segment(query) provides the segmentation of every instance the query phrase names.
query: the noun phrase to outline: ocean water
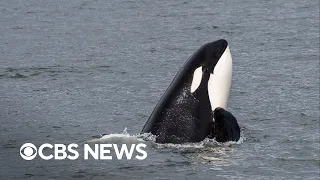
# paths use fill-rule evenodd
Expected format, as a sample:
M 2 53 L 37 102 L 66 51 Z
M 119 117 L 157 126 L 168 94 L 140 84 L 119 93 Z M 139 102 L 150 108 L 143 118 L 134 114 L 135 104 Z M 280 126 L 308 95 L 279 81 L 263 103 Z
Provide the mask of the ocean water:
M 89 0 L 58 1 L 15 0 L 11 1 L 0 1 L 0 169 L 0 179 L 203 179 L 320 179 L 319 109 L 319 1 L 312 0 L 238 1 L 233 0 L 195 1 L 165 1 L 121 0 L 117 1 Z M 175 145 L 171 144 L 163 145 L 154 143 L 149 135 L 138 135 L 158 101 L 178 71 L 191 54 L 204 44 L 222 38 L 228 40 L 233 60 L 233 79 L 228 108 L 237 118 L 241 129 L 242 142 L 221 144 L 208 140 L 193 144 Z M 38 146 L 44 143 L 74 143 L 83 144 L 91 141 L 121 143 L 136 143 L 142 141 L 147 144 L 148 157 L 144 161 L 134 160 L 78 160 L 44 161 L 38 157 L 31 161 L 24 161 L 19 154 L 20 145 L 30 142 Z M 109 135 L 104 139 L 99 139 L 103 133 Z

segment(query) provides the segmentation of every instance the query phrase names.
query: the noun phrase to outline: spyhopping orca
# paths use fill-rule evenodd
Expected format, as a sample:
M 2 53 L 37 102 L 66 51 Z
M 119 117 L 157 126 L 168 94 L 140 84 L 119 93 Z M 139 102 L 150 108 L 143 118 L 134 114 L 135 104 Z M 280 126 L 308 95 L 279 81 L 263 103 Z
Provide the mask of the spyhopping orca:
M 156 106 L 144 127 L 142 133 L 151 133 L 156 135 L 156 143 L 175 143 L 198 142 L 208 137 L 212 138 L 216 136 L 216 141 L 221 141 L 238 140 L 240 132 L 239 128 L 233 128 L 233 126 L 238 126 L 236 120 L 232 114 L 226 111 L 227 103 L 231 86 L 232 74 L 232 60 L 228 44 L 226 40 L 221 39 L 217 41 L 206 44 L 193 54 L 180 70 Z M 214 123 L 214 116 L 215 121 L 219 123 Z

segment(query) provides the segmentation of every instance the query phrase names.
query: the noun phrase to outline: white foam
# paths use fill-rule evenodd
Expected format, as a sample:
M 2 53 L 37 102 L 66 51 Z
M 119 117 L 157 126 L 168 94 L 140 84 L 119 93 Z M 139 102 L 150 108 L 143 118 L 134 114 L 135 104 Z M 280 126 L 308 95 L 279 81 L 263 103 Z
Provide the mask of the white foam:
M 196 149 L 202 149 L 210 147 L 211 148 L 219 147 L 230 146 L 234 144 L 242 144 L 245 139 L 244 137 L 239 137 L 241 138 L 237 141 L 230 141 L 221 143 L 216 141 L 215 139 L 211 139 L 207 138 L 200 142 L 192 143 L 188 143 L 178 144 L 168 143 L 164 144 L 156 143 L 156 135 L 150 134 L 152 133 L 147 133 L 131 135 L 127 132 L 127 128 L 125 128 L 122 133 L 114 133 L 105 135 L 100 138 L 96 139 L 93 139 L 87 142 L 102 142 L 106 141 L 119 142 L 137 142 L 135 141 L 144 142 L 150 142 L 152 143 L 154 148 L 159 149 L 167 149 L 165 148 L 177 150 Z
M 114 133 L 105 135 L 104 134 L 101 138 L 89 140 L 88 142 L 95 142 L 112 141 L 130 141 L 128 142 L 133 141 L 131 142 L 138 141 L 145 141 L 140 137 L 138 136 L 140 135 L 131 135 L 127 132 L 127 128 L 125 128 L 122 133 Z

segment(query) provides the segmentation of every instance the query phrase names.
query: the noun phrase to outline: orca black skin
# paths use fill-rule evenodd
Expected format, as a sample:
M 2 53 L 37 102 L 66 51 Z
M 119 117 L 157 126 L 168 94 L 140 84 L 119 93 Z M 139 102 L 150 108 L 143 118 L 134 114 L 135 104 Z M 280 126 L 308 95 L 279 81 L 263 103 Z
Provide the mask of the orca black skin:
M 221 142 L 234 141 L 238 141 L 240 137 L 240 129 L 236 119 L 231 113 L 220 107 L 217 107 L 214 111 L 214 120 L 215 118 L 214 126 L 214 130 L 213 130 L 216 141 Z
M 227 40 L 222 39 L 217 41 L 209 43 L 203 46 L 194 54 L 193 54 L 180 70 L 150 116 L 142 131 L 144 133 L 151 133 L 157 136 L 155 141 L 158 143 L 175 143 L 198 142 L 213 134 L 212 129 L 214 127 L 213 120 L 213 114 L 208 93 L 208 82 L 210 75 L 213 71 L 218 61 L 228 46 Z M 191 83 L 192 85 L 194 71 L 202 65 L 202 78 L 199 86 L 192 94 L 190 90 Z

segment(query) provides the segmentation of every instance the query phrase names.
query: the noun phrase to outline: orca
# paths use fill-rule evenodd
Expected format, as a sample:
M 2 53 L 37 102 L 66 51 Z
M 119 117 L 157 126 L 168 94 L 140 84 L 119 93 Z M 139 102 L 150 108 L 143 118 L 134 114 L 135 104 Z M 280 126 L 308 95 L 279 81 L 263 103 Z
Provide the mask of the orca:
M 156 143 L 173 143 L 177 144 L 191 142 L 199 142 L 205 139 L 206 137 L 213 138 L 215 134 L 215 127 L 220 127 L 221 123 L 215 126 L 214 119 L 214 109 L 218 108 L 227 109 L 227 103 L 231 86 L 232 74 L 232 59 L 227 41 L 222 39 L 204 45 L 189 58 L 177 74 L 168 88 L 156 106 L 142 130 L 142 133 L 151 133 L 156 136 Z M 220 130 L 216 132 L 220 132 L 219 137 L 224 135 Z M 229 119 L 227 118 L 221 118 L 221 121 Z M 219 138 L 223 140 L 231 138 Z

